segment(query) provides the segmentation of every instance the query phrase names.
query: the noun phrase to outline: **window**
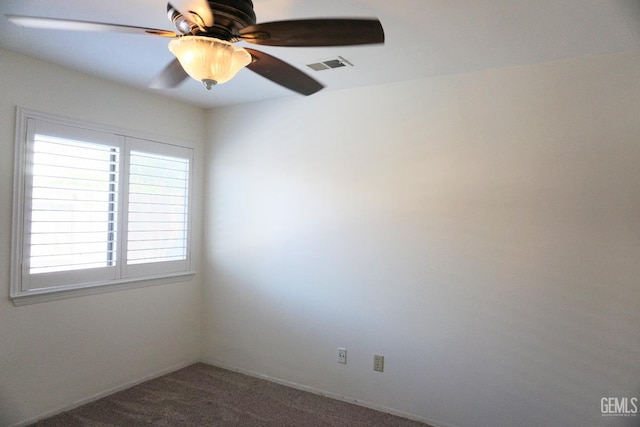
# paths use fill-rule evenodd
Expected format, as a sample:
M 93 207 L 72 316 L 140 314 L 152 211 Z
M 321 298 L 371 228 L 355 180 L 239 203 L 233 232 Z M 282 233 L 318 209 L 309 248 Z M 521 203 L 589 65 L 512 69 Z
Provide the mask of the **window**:
M 17 123 L 14 204 L 14 230 L 11 296 L 15 303 L 55 299 L 63 296 L 145 285 L 150 281 L 191 274 L 190 239 L 191 185 L 193 149 L 129 136 L 124 132 L 71 122 L 19 109 Z

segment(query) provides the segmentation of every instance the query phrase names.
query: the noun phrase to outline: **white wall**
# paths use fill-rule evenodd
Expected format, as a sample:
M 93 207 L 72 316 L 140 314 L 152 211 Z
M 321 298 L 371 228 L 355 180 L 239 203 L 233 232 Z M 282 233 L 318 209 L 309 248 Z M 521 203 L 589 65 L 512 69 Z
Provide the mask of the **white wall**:
M 0 50 L 0 165 L 0 319 L 0 426 L 11 425 L 42 416 L 98 394 L 197 360 L 200 354 L 201 282 L 199 275 L 191 281 L 25 306 L 14 307 L 8 298 L 9 280 L 15 115 L 16 105 L 36 110 L 169 138 L 189 144 L 202 154 L 205 131 L 203 110 L 110 83 L 9 52 Z M 198 177 L 196 183 L 201 192 L 202 164 L 197 164 Z M 196 215 L 196 222 L 201 223 L 200 215 Z
M 232 367 L 359 400 L 448 426 L 569 426 L 634 424 L 639 418 L 603 418 L 600 413 L 601 397 L 640 397 L 640 60 L 639 56 L 612 55 L 335 92 L 215 110 L 209 114 L 209 138 L 217 143 L 206 153 L 204 359 Z M 385 373 L 372 372 L 373 353 L 385 354 Z M 337 346 L 348 348 L 348 365 L 336 363 Z
M 205 134 L 216 143 L 206 154 L 206 190 L 204 310 L 200 305 L 200 280 L 19 307 L 0 297 L 0 426 L 25 422 L 103 392 L 198 359 L 203 315 L 203 359 L 354 399 L 442 424 L 459 426 L 632 425 L 638 418 L 601 418 L 600 398 L 640 396 L 640 194 L 637 187 L 640 180 L 640 57 L 616 55 L 366 88 L 220 109 L 211 113 L 0 50 L 0 201 L 0 284 L 8 297 L 15 105 L 27 108 L 168 137 L 192 144 L 203 155 Z M 373 352 L 385 354 L 385 373 L 371 371 Z M 336 347 L 348 347 L 348 365 L 336 363 Z

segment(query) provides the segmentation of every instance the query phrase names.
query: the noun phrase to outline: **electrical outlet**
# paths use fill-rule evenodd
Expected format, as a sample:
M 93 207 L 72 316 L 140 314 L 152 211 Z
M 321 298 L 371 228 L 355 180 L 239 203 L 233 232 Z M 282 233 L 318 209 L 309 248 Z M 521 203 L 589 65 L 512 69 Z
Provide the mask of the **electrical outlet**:
M 376 371 L 383 372 L 384 366 L 384 355 L 374 354 L 374 364 L 373 368 L 375 372 Z
M 338 348 L 338 362 L 344 364 L 348 363 L 347 362 L 347 352 L 346 348 Z

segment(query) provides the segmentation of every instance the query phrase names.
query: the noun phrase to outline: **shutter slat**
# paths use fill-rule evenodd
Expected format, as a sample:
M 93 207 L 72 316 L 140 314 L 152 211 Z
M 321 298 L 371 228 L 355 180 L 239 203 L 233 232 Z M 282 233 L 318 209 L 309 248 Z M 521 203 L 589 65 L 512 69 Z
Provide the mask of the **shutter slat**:
M 32 208 L 30 216 L 30 247 L 29 270 L 31 274 L 65 271 L 111 266 L 115 265 L 117 203 L 118 167 L 119 148 L 82 141 L 68 140 L 36 134 L 33 147 L 32 188 Z
M 185 260 L 187 256 L 187 221 L 189 160 L 132 150 L 130 160 L 127 255 L 127 264 L 140 264 L 179 260 Z

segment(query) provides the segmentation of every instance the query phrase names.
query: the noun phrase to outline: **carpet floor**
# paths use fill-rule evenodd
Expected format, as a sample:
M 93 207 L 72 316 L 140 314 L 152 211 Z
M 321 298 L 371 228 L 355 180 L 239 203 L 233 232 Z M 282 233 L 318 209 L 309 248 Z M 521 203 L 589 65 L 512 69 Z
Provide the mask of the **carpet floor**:
M 244 427 L 297 426 L 303 427 L 310 426 L 361 427 L 382 426 L 407 427 L 428 426 L 422 423 L 295 389 L 264 380 L 201 363 L 197 363 L 185 368 L 116 393 L 33 424 L 38 427 L 115 426 L 233 426 Z

